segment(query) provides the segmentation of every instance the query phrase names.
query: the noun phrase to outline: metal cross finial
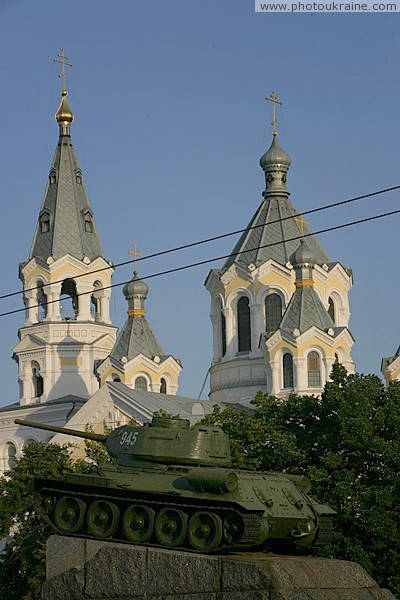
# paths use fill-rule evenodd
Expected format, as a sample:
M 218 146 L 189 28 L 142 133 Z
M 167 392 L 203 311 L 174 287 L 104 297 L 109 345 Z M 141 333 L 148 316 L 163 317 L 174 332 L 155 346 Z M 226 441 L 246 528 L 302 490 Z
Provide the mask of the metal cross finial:
M 136 257 L 141 257 L 144 255 L 141 253 L 137 252 L 137 246 L 136 241 L 133 245 L 133 250 L 129 250 L 128 253 L 129 254 L 134 256 L 133 262 L 134 264 L 134 270 L 135 274 L 137 272 L 136 265 Z
M 273 103 L 273 120 L 271 124 L 272 124 L 273 128 L 273 136 L 277 135 L 277 133 L 276 126 L 278 121 L 276 115 L 276 105 L 278 104 L 282 106 L 283 103 L 278 98 L 275 91 L 272 91 L 269 97 L 265 97 L 265 100 L 270 101 Z
M 65 57 L 64 49 L 62 49 L 61 54 L 57 54 L 57 57 L 61 59 L 62 60 L 54 59 L 53 58 L 53 62 L 62 64 L 62 69 L 61 73 L 57 76 L 60 77 L 62 81 L 62 91 L 66 91 L 65 78 L 68 74 L 68 73 L 65 69 L 65 65 L 70 66 L 68 67 L 73 67 L 72 63 L 65 62 L 70 59 L 66 55 Z
M 295 219 L 294 220 L 300 224 L 300 229 L 301 235 L 303 238 L 304 232 L 304 225 L 309 225 L 309 222 L 304 220 L 302 214 L 303 216 L 303 211 L 300 211 L 299 215 L 300 215 L 299 217 L 295 217 Z

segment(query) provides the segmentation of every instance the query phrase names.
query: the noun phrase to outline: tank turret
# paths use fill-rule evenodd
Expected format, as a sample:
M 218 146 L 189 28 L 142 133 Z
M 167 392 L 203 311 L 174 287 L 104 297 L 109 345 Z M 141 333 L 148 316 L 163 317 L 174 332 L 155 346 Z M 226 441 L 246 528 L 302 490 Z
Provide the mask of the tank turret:
M 153 417 L 152 421 L 142 426 L 125 425 L 117 428 L 108 435 L 81 431 L 16 419 L 17 424 L 102 442 L 117 464 L 92 465 L 85 473 L 74 473 L 58 479 L 34 479 L 36 509 L 56 532 L 61 534 L 178 548 L 200 552 L 209 552 L 281 544 L 293 547 L 306 547 L 316 543 L 322 544 L 331 541 L 333 533 L 331 518 L 336 513 L 328 506 L 319 504 L 308 495 L 311 485 L 306 477 L 280 473 L 237 470 L 230 467 L 230 439 L 219 427 L 191 426 L 188 420 L 177 418 Z

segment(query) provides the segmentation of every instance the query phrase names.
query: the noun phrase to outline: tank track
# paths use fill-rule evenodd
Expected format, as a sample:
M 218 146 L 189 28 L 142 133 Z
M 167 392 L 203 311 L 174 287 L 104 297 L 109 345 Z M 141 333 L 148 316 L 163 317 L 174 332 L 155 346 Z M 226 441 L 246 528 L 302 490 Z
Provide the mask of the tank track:
M 223 552 L 233 549 L 243 549 L 261 544 L 260 536 L 263 532 L 264 520 L 261 513 L 244 513 L 239 511 L 231 506 L 222 504 L 212 506 L 207 503 L 196 500 L 192 502 L 183 501 L 180 497 L 167 494 L 162 497 L 154 498 L 154 495 L 138 494 L 132 497 L 132 492 L 124 494 L 122 490 L 117 490 L 122 493 L 113 493 L 116 489 L 96 490 L 99 494 L 94 496 L 93 491 L 86 491 L 74 486 L 69 489 L 53 487 L 55 482 L 51 481 L 53 485 L 37 486 L 37 493 L 51 496 L 55 498 L 53 509 L 47 513 L 37 504 L 37 509 L 46 522 L 59 534 L 96 539 L 105 539 L 122 543 L 135 543 L 126 538 L 122 524 L 122 516 L 130 505 L 143 506 L 151 509 L 157 514 L 160 510 L 168 508 L 182 511 L 189 519 L 196 512 L 207 512 L 217 516 L 221 519 L 224 529 L 228 518 L 240 524 L 241 533 L 240 540 L 229 542 L 225 533 L 225 529 L 218 547 L 210 550 L 193 548 L 189 542 L 187 533 L 183 542 L 177 545 L 160 543 L 155 534 L 154 527 L 150 539 L 144 543 L 148 546 L 167 547 L 193 552 Z M 115 532 L 109 536 L 94 535 L 89 529 L 86 514 L 83 523 L 81 530 L 70 533 L 59 529 L 54 521 L 54 507 L 57 501 L 64 497 L 82 499 L 86 506 L 86 513 L 91 503 L 95 501 L 113 502 L 119 510 L 119 521 Z

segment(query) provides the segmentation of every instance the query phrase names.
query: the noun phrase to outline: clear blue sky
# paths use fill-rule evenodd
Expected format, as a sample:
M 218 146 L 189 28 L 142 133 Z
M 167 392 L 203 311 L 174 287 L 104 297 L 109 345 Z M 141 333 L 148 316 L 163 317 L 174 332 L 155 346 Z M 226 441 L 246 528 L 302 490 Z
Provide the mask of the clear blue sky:
M 71 0 L 68 4 L 45 0 L 0 1 L 1 96 L 1 174 L 2 232 L 0 237 L 2 264 L 1 293 L 19 289 L 18 263 L 27 259 L 58 134 L 54 117 L 59 101 L 59 82 L 52 59 L 63 46 L 74 65 L 68 81 L 70 105 L 75 114 L 72 134 L 107 259 L 117 262 L 128 258 L 127 251 L 134 240 L 145 254 L 245 226 L 261 200 L 264 177 L 257 160 L 270 144 L 270 110 L 263 98 L 274 88 L 285 101 L 280 118 L 280 143 L 293 159 L 287 182 L 296 208 L 306 211 L 319 205 L 399 184 L 399 66 L 400 52 L 400 15 L 254 14 L 254 0 L 169 0 L 100 2 Z M 350 328 L 356 340 L 353 355 L 359 371 L 379 373 L 381 357 L 393 354 L 400 342 L 399 216 L 320 237 L 330 256 L 354 270 Z M 211 359 L 212 343 L 208 294 L 203 285 L 209 267 L 203 267 L 149 281 L 148 318 L 166 351 L 183 360 L 180 394 L 197 397 Z M 2 373 L 1 405 L 18 400 L 17 369 L 10 357 L 24 314 L 0 319 L 0 345 Z M 396 192 L 311 217 L 312 230 L 400 207 L 400 192 Z M 140 264 L 140 275 L 230 252 L 235 238 Z M 115 289 L 111 315 L 119 326 L 125 321 L 126 305 L 120 288 Z M 0 302 L 1 312 L 23 306 L 19 297 Z M 116 270 L 114 283 L 130 278 L 130 267 Z

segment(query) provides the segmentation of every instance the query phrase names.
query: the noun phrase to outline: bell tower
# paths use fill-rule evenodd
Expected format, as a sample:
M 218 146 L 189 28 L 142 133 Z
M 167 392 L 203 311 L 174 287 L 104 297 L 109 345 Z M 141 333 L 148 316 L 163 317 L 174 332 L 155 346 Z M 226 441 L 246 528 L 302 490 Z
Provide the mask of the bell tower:
M 55 116 L 59 129 L 59 138 L 50 170 L 28 260 L 20 264 L 19 274 L 24 290 L 23 296 L 26 309 L 25 322 L 18 332 L 19 341 L 13 351 L 13 357 L 18 364 L 20 391 L 20 401 L 21 405 L 40 403 L 70 395 L 88 399 L 99 387 L 95 369 L 96 365 L 106 358 L 114 344 L 116 336 L 116 328 L 111 325 L 109 306 L 111 277 L 113 272 L 112 263 L 107 261 L 104 256 L 86 191 L 82 172 L 77 159 L 70 132 L 74 116 L 68 104 L 65 80 L 66 75 L 65 66 L 71 66 L 63 50 L 54 61 L 61 64 L 61 102 Z

